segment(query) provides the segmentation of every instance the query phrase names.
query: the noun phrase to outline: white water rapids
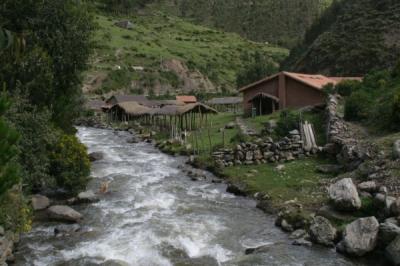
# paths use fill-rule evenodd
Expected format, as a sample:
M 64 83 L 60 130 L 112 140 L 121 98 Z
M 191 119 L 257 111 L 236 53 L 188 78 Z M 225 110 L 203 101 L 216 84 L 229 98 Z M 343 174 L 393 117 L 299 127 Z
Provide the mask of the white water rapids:
M 226 186 L 205 181 L 194 182 L 180 169 L 184 162 L 182 158 L 176 158 L 162 153 L 149 144 L 128 144 L 129 133 L 89 128 L 79 128 L 78 136 L 91 152 L 104 152 L 104 158 L 92 164 L 92 180 L 89 187 L 96 191 L 100 183 L 107 180 L 111 181 L 109 188 L 111 192 L 101 198 L 101 202 L 76 207 L 84 216 L 80 232 L 65 236 L 54 236 L 54 229 L 58 223 L 36 223 L 32 232 L 23 236 L 16 255 L 16 265 L 142 265 L 146 266 L 159 265 L 331 265 L 366 265 L 348 260 L 330 249 L 317 247 L 312 248 L 293 246 L 287 235 L 274 226 L 274 219 L 255 208 L 255 201 L 248 199 L 234 196 L 225 192 Z M 245 248 L 270 245 L 265 253 L 244 255 Z

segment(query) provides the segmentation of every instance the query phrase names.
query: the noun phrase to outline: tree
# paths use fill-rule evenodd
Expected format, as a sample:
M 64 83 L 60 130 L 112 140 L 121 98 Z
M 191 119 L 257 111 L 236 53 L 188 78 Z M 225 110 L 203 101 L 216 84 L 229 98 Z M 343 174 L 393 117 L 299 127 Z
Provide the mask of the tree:
M 243 70 L 237 74 L 236 82 L 238 87 L 241 87 L 252 83 L 256 81 L 266 77 L 274 73 L 278 70 L 277 66 L 260 53 L 256 52 L 251 60 L 251 62 L 245 66 Z
M 16 146 L 19 136 L 17 132 L 6 123 L 4 119 L 4 115 L 6 111 L 10 104 L 8 100 L 4 95 L 0 95 L 0 196 L 13 186 L 19 182 L 19 167 L 15 160 L 17 154 L 17 150 Z
M 80 73 L 87 68 L 86 64 L 91 50 L 91 39 L 94 26 L 92 17 L 89 12 L 85 3 L 71 0 L 47 0 L 41 1 L 5 0 L 0 7 L 0 22 L 8 29 L 14 32 L 19 36 L 23 36 L 26 41 L 27 51 L 22 57 L 17 60 L 11 54 L 0 54 L 0 60 L 2 64 L 0 68 L 0 79 L 6 82 L 8 89 L 12 92 L 19 89 L 28 93 L 33 104 L 45 106 L 51 111 L 53 120 L 58 126 L 67 131 L 72 131 L 72 121 L 79 114 L 82 97 L 82 93 L 80 88 L 81 80 Z

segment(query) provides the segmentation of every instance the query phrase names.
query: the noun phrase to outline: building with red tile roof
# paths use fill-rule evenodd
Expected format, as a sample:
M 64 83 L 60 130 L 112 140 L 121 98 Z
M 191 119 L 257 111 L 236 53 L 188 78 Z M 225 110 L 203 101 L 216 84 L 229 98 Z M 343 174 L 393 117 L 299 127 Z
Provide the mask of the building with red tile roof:
M 193 103 L 197 103 L 197 98 L 194 96 L 176 96 L 176 101 L 182 102 L 186 104 Z
M 313 106 L 323 104 L 325 99 L 323 89 L 326 85 L 331 84 L 335 85 L 345 80 L 363 80 L 359 77 L 328 77 L 321 75 L 315 75 L 287 72 L 281 72 L 274 75 L 270 76 L 239 89 L 239 91 L 243 93 L 243 106 L 245 114 L 249 115 L 250 114 L 262 115 L 269 114 L 278 110 L 289 108 L 299 108 L 307 106 Z

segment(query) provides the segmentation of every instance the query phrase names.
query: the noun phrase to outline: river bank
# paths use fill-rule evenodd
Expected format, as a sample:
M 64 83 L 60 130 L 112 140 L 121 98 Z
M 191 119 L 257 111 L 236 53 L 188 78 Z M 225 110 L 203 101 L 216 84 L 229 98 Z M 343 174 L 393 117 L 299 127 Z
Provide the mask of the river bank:
M 213 177 L 195 182 L 179 168 L 185 165 L 185 157 L 172 157 L 161 153 L 148 143 L 131 143 L 131 135 L 123 131 L 119 131 L 79 128 L 79 136 L 82 142 L 89 147 L 89 152 L 104 152 L 104 158 L 93 163 L 92 170 L 92 180 L 88 189 L 96 189 L 104 180 L 111 180 L 109 193 L 101 197 L 98 203 L 80 205 L 75 208 L 85 217 L 80 223 L 81 230 L 67 235 L 54 236 L 54 230 L 58 223 L 44 223 L 34 224 L 32 232 L 23 236 L 16 254 L 16 265 L 79 265 L 91 263 L 93 265 L 298 265 L 298 263 L 310 265 L 370 265 L 366 262 L 352 261 L 328 249 L 317 247 L 292 246 L 287 235 L 274 226 L 274 217 L 266 215 L 255 207 L 256 203 L 252 200 L 244 197 L 236 197 L 226 192 L 226 185 L 221 183 L 212 183 Z M 247 256 L 245 250 L 263 246 Z

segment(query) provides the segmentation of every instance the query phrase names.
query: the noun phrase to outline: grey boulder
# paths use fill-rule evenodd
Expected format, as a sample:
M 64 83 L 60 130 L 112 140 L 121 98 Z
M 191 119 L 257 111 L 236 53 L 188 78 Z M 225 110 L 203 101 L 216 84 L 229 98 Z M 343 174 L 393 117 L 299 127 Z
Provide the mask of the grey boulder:
M 360 218 L 347 225 L 343 233 L 343 239 L 337 246 L 338 251 L 349 254 L 355 256 L 362 256 L 371 251 L 376 247 L 377 243 L 379 227 L 379 223 L 375 217 L 369 217 L 365 218 Z
M 359 190 L 372 193 L 377 191 L 377 186 L 375 181 L 366 181 L 368 182 L 363 182 L 359 184 L 358 183 L 358 188 Z
M 46 197 L 42 195 L 33 195 L 31 199 L 31 203 L 32 203 L 33 210 L 37 211 L 46 209 L 50 204 L 50 200 Z
M 390 244 L 397 236 L 400 236 L 400 227 L 399 227 L 395 224 L 388 221 L 384 221 L 386 222 L 380 224 L 379 229 L 378 239 L 381 246 L 386 246 Z
M 390 245 L 386 248 L 385 253 L 387 258 L 392 264 L 396 266 L 400 266 L 400 236 L 399 236 L 394 240 L 392 241 Z
M 361 201 L 357 189 L 354 184 L 351 178 L 344 178 L 333 184 L 329 187 L 328 191 L 329 197 L 334 206 L 337 210 L 346 211 L 352 211 L 357 210 L 361 208 Z
M 83 218 L 82 214 L 81 214 L 70 207 L 66 206 L 58 205 L 54 205 L 56 206 L 51 206 L 48 210 L 48 215 L 51 220 L 54 220 L 64 222 L 70 222 L 74 223 L 78 222 Z
M 98 202 L 99 200 L 95 193 L 91 190 L 87 190 L 89 191 L 82 192 L 78 194 L 77 199 L 78 203 L 91 203 Z
M 327 246 L 334 246 L 334 241 L 337 235 L 337 231 L 336 230 L 332 225 L 329 220 L 325 218 L 320 216 L 316 216 L 313 220 L 312 224 L 311 224 L 309 232 L 311 240 L 316 243 L 319 244 Z

